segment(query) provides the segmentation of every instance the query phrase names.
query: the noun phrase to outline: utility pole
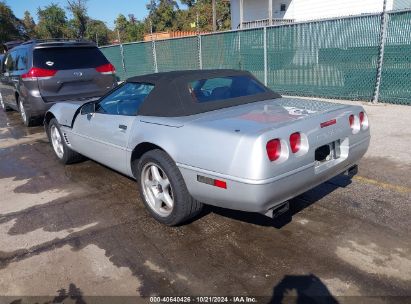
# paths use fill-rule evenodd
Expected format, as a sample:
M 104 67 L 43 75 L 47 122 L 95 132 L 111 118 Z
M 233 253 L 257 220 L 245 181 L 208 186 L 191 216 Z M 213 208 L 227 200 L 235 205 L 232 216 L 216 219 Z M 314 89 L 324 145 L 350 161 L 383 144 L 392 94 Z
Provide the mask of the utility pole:
M 216 32 L 217 31 L 216 16 L 216 0 L 212 0 L 212 10 L 213 26 L 213 32 Z

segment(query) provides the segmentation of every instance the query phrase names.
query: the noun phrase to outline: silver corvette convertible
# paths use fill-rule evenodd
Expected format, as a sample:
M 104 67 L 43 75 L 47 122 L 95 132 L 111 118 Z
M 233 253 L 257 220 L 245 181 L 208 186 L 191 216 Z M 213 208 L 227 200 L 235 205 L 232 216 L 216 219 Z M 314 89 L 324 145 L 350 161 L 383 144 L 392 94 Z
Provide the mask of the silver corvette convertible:
M 262 213 L 271 216 L 290 199 L 341 173 L 356 174 L 356 164 L 369 147 L 370 135 L 368 118 L 362 107 L 309 100 L 285 98 L 267 88 L 248 72 L 232 70 L 203 70 L 160 73 L 131 78 L 101 98 L 88 102 L 78 101 L 56 103 L 45 115 L 45 127 L 55 154 L 63 164 L 74 163 L 85 156 L 137 180 L 143 202 L 154 218 L 167 225 L 176 225 L 198 214 L 204 204 L 245 211 Z

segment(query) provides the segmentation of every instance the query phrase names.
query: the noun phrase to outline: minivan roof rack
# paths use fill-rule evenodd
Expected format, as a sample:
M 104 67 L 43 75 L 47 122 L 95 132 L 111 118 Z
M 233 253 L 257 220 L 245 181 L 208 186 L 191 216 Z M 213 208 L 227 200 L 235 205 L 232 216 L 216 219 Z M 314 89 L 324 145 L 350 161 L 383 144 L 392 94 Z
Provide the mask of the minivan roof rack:
M 6 51 L 8 51 L 15 47 L 24 43 L 25 42 L 20 40 L 17 40 L 13 41 L 9 41 L 2 44 L 5 48 Z
M 49 38 L 47 39 L 34 39 L 24 42 L 23 44 L 43 43 L 52 42 L 77 42 L 94 44 L 94 42 L 87 40 L 83 39 L 65 38 Z

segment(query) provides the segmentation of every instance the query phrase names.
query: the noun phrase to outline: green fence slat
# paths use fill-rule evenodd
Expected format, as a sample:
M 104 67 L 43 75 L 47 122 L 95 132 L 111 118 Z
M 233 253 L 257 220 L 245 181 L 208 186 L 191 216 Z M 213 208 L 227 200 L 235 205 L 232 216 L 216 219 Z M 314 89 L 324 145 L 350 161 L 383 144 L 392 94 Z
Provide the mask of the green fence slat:
M 201 39 L 201 44 L 202 60 L 204 69 L 242 69 L 240 51 L 240 32 L 225 32 L 227 33 L 222 33 L 203 35 Z
M 124 52 L 124 59 L 126 68 L 126 72 L 125 74 L 126 78 L 145 74 L 154 73 L 154 62 L 151 42 L 141 42 L 139 43 L 126 44 L 123 46 Z
M 239 37 L 241 45 L 239 49 L 240 63 L 240 68 L 251 72 L 262 82 L 264 83 L 264 31 L 263 27 L 258 29 L 247 30 L 239 32 Z
M 365 16 L 363 17 L 349 18 L 297 24 L 268 28 L 267 33 L 268 85 L 274 90 L 284 94 L 349 99 L 371 100 L 375 88 L 380 26 L 381 16 Z
M 336 19 L 267 27 L 267 78 L 269 87 L 285 95 L 293 95 L 360 100 L 371 100 L 375 90 L 380 39 L 381 15 L 375 14 Z M 411 11 L 389 12 L 380 91 L 380 101 L 411 105 Z M 248 70 L 264 82 L 264 28 L 206 34 L 201 36 L 201 51 L 202 65 L 204 69 L 219 69 L 223 68 Z M 158 72 L 178 70 L 199 69 L 199 41 L 197 36 L 155 41 Z M 123 45 L 126 70 L 122 66 L 121 54 L 119 45 L 100 48 L 108 60 L 115 66 L 120 79 L 154 72 L 154 63 L 152 42 L 137 42 Z
M 172 39 L 156 41 L 157 62 L 158 70 L 159 72 L 163 72 L 177 70 L 188 70 L 199 69 L 198 41 L 198 37 L 194 37 L 176 38 Z
M 380 93 L 380 101 L 385 102 L 411 105 L 411 31 L 411 11 L 405 12 L 390 13 L 389 15 L 384 53 L 384 58 L 382 68 L 382 73 Z

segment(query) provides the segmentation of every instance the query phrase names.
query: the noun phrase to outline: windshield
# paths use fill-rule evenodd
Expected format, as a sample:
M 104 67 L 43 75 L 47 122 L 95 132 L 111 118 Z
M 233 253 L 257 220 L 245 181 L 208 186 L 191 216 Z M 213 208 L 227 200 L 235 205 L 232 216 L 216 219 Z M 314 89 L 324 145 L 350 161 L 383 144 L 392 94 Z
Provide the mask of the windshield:
M 118 115 L 135 116 L 137 113 L 140 106 L 153 89 L 155 85 L 144 83 L 126 83 L 120 86 L 110 94 L 102 99 L 96 106 L 96 112 L 104 114 Z
M 219 101 L 228 99 L 248 96 L 255 95 L 267 92 L 268 89 L 254 79 L 250 77 L 242 75 L 243 76 L 230 76 L 197 80 L 190 83 L 189 86 L 190 94 L 196 102 L 208 102 Z

